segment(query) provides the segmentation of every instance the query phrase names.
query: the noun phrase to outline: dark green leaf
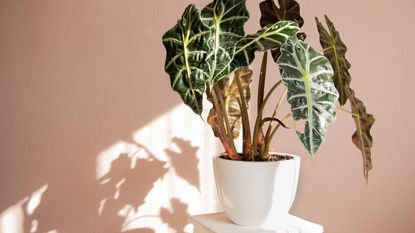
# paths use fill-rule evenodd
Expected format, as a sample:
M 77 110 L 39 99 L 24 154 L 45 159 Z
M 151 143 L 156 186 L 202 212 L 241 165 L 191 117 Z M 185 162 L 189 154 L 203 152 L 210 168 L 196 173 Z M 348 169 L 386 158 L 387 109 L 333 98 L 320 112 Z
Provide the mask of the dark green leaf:
M 202 11 L 202 19 L 210 29 L 210 34 L 205 38 L 208 43 L 208 47 L 206 61 L 206 70 L 209 74 L 209 79 L 212 87 L 221 79 L 231 74 L 237 67 L 231 66 L 234 56 L 235 44 L 245 36 L 244 27 L 245 22 L 249 19 L 249 14 L 246 8 L 245 0 L 215 0 L 204 8 Z M 250 65 L 246 62 L 240 66 Z
M 209 73 L 209 81 L 213 87 L 217 82 L 230 74 L 240 67 L 251 65 L 255 55 L 255 51 L 262 51 L 277 48 L 290 36 L 296 35 L 298 31 L 298 25 L 292 22 L 284 21 L 277 24 L 268 25 L 257 33 L 252 35 L 245 36 L 244 31 L 244 24 L 249 17 L 244 0 L 215 0 L 214 2 L 205 7 L 202 11 L 202 19 L 210 29 L 210 34 L 206 34 L 208 37 L 204 39 L 208 42 L 208 48 L 206 59 L 206 72 Z
M 202 98 L 205 88 L 205 84 L 209 76 L 202 67 L 206 58 L 206 51 L 203 50 L 206 46 L 205 38 L 209 32 L 208 27 L 202 23 L 200 14 L 194 5 L 189 5 L 184 12 L 180 21 L 171 29 L 164 34 L 163 39 L 163 43 L 166 49 L 167 55 L 165 65 L 165 71 L 169 74 L 172 88 L 180 94 L 185 104 L 191 107 L 196 114 L 201 114 L 202 110 Z
M 244 66 L 248 66 L 254 59 L 255 51 L 263 51 L 279 47 L 288 37 L 296 35 L 299 29 L 297 23 L 286 21 L 281 21 L 263 28 L 256 34 L 245 36 L 243 26 L 249 16 L 245 4 L 245 0 L 216 0 L 204 8 L 200 14 L 194 5 L 188 6 L 179 22 L 163 36 L 163 42 L 166 48 L 167 56 L 165 67 L 170 76 L 172 88 L 180 94 L 185 104 L 189 105 L 198 115 L 202 110 L 202 98 L 207 82 L 211 88 L 219 81 L 229 75 L 237 69 Z
M 322 46 L 325 55 L 329 60 L 334 70 L 334 74 L 333 78 L 335 86 L 339 93 L 339 102 L 341 106 L 346 103 L 347 99 L 345 92 L 346 90 L 346 86 L 349 86 L 351 79 L 351 77 L 348 70 L 351 66 L 347 60 L 345 56 L 347 49 L 346 45 L 342 41 L 340 37 L 339 32 L 335 29 L 334 25 L 326 15 L 325 18 L 328 28 L 328 32 L 325 28 L 320 21 L 316 18 L 317 27 L 320 37 L 320 42 Z

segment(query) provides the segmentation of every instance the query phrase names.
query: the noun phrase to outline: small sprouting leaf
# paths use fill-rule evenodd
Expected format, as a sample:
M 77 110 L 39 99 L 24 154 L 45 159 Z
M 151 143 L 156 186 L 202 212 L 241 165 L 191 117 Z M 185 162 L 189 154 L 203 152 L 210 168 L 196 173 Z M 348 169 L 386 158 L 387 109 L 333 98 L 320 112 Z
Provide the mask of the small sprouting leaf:
M 341 106 L 345 104 L 347 100 L 346 89 L 349 85 L 351 81 L 351 77 L 348 70 L 351 66 L 347 60 L 345 56 L 347 49 L 346 45 L 343 42 L 340 37 L 339 32 L 335 29 L 334 25 L 326 15 L 325 18 L 328 28 L 328 32 L 325 28 L 320 21 L 316 18 L 317 27 L 320 37 L 320 43 L 322 46 L 325 55 L 329 60 L 334 70 L 334 74 L 333 78 L 335 86 L 339 93 L 339 102 Z
M 204 39 L 209 32 L 207 26 L 203 23 L 199 12 L 194 5 L 189 5 L 185 10 L 181 19 L 176 25 L 164 34 L 162 41 L 166 49 L 167 55 L 165 63 L 165 71 L 169 74 L 172 88 L 180 94 L 185 104 L 189 106 L 197 114 L 201 114 L 202 110 L 202 99 L 205 88 L 205 84 L 209 74 L 202 68 L 206 58 L 206 51 L 202 48 L 206 48 L 206 42 Z
M 305 43 L 295 38 L 289 38 L 281 48 L 281 55 L 277 62 L 282 70 L 282 79 L 288 90 L 287 99 L 290 104 L 293 118 L 297 121 L 303 119 L 306 121 L 304 132 L 296 132 L 310 154 L 315 154 L 319 147 L 324 142 L 327 128 L 329 124 L 335 120 L 335 103 L 338 97 L 338 94 L 332 79 L 333 71 L 328 59 Z
M 375 118 L 373 115 L 366 112 L 366 108 L 361 100 L 356 97 L 354 92 L 350 87 L 346 89 L 346 94 L 350 102 L 353 115 L 356 126 L 356 130 L 352 136 L 352 142 L 358 147 L 362 154 L 363 162 L 363 166 L 364 176 L 367 182 L 368 178 L 368 172 L 372 169 L 371 148 L 373 145 L 373 139 L 370 132 L 372 126 L 375 122 Z

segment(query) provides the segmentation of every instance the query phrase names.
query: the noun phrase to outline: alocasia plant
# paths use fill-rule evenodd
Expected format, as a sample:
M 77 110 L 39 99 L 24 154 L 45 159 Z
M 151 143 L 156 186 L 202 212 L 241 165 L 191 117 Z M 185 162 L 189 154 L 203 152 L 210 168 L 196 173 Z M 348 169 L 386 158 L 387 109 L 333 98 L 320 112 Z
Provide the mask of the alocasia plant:
M 269 151 L 270 143 L 278 128 L 287 127 L 283 121 L 291 117 L 296 121 L 304 120 L 304 128 L 297 132 L 300 140 L 311 155 L 315 154 L 324 141 L 327 128 L 335 119 L 337 109 L 344 110 L 343 105 L 349 100 L 351 107 L 350 112 L 355 120 L 357 129 L 352 138 L 353 142 L 362 152 L 364 160 L 364 172 L 366 179 L 368 172 L 372 167 L 370 149 L 373 143 L 370 130 L 374 122 L 373 115 L 366 113 L 366 109 L 361 100 L 357 99 L 354 92 L 350 87 L 350 75 L 348 71 L 350 64 L 345 58 L 346 48 L 332 22 L 327 18 L 328 32 L 316 18 L 323 54 L 317 51 L 304 41 L 306 35 L 299 30 L 303 23 L 298 2 L 294 0 L 278 0 L 278 5 L 272 0 L 265 0 L 260 3 L 261 17 L 260 23 L 262 27 L 256 34 L 245 35 L 244 24 L 249 18 L 245 0 L 215 0 L 199 11 L 193 3 L 187 7 L 178 23 L 164 34 L 163 41 L 167 54 L 165 70 L 169 74 L 172 88 L 179 93 L 185 103 L 197 114 L 202 114 L 204 94 L 213 105 L 207 120 L 212 127 L 214 133 L 221 141 L 225 150 L 224 156 L 230 159 L 241 160 L 268 160 L 276 158 Z M 252 80 L 252 72 L 248 67 L 254 59 L 256 51 L 264 53 L 259 80 L 257 115 L 252 125 L 248 115 L 248 105 L 251 95 L 250 84 Z M 267 53 L 270 49 L 274 59 L 280 69 L 282 79 L 278 81 L 265 93 Z M 264 109 L 273 94 L 283 82 L 286 88 L 275 105 L 273 115 L 265 116 Z M 281 118 L 276 117 L 280 106 L 286 95 L 292 111 Z M 242 153 L 238 153 L 234 141 L 240 135 L 241 127 L 243 140 Z M 337 99 L 340 106 L 336 106 Z M 269 126 L 264 130 L 265 125 Z

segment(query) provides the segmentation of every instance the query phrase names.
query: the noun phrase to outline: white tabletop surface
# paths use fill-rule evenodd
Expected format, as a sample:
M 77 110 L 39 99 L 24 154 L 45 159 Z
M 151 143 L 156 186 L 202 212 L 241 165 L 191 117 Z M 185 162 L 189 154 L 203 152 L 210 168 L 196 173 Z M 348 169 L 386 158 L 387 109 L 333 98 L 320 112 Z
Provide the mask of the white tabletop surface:
M 283 222 L 278 224 L 274 227 L 260 228 L 245 227 L 234 224 L 224 213 L 215 213 L 211 214 L 197 215 L 189 217 L 189 222 L 194 225 L 194 233 L 323 233 L 323 226 L 310 222 L 292 215 L 288 215 Z

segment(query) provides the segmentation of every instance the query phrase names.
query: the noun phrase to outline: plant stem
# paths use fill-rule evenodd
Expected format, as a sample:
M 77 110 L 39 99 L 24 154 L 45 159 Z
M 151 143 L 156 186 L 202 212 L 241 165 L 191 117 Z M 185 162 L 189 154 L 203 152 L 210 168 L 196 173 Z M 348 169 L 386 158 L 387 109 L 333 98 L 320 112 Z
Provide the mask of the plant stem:
M 277 114 L 284 98 L 287 94 L 287 90 L 286 88 L 280 97 L 278 102 L 275 108 L 273 113 L 272 118 L 276 117 Z M 271 123 L 269 123 L 265 137 L 265 141 L 270 140 L 267 138 L 269 138 L 271 131 L 272 125 L 272 121 L 269 122 Z
M 266 75 L 267 59 L 268 51 L 264 52 L 261 65 L 258 90 L 257 109 L 258 114 L 264 98 L 265 81 L 266 77 Z
M 230 135 L 230 128 L 228 119 L 226 115 L 226 111 L 223 102 L 223 98 L 220 92 L 220 90 L 215 84 L 215 87 L 211 90 L 214 107 L 217 113 L 217 121 L 219 128 L 220 134 L 220 138 L 222 142 L 229 157 L 234 160 L 240 160 L 240 158 L 238 154 L 237 153 L 233 140 L 232 135 Z M 220 100 L 217 100 L 219 96 Z M 225 122 L 225 127 L 224 125 Z M 226 125 L 226 130 L 225 128 Z
M 264 149 L 264 153 L 269 153 L 269 147 L 271 143 L 272 139 L 277 131 L 278 129 L 281 125 L 279 122 L 272 131 L 267 141 L 266 141 Z M 291 116 L 291 113 L 289 113 L 282 119 L 281 120 L 282 122 L 287 119 L 287 118 Z
M 266 73 L 267 63 L 268 53 L 266 50 L 263 54 L 261 65 L 259 80 L 258 93 L 257 108 L 257 112 L 259 113 L 261 105 L 262 105 L 264 98 L 265 87 Z M 260 154 L 262 154 L 262 150 L 265 143 L 265 138 L 262 125 L 261 125 L 258 130 L 257 139 L 257 145 L 260 149 Z
M 279 80 L 276 84 L 275 83 L 267 94 L 264 100 L 259 109 L 255 123 L 253 138 L 253 145 L 254 149 L 253 150 L 254 156 L 258 155 L 258 136 L 260 125 L 262 121 L 263 110 L 267 102 L 271 95 L 275 90 L 281 83 L 283 81 Z M 260 155 L 262 159 L 266 158 L 267 155 L 264 155 L 262 154 Z
M 241 83 L 238 75 L 235 75 L 235 80 L 236 78 L 239 93 L 240 99 L 237 98 L 238 102 L 240 106 L 242 122 L 243 134 L 243 156 L 247 156 L 246 157 L 251 160 L 254 160 L 253 154 L 251 148 L 251 134 L 249 120 L 248 114 L 247 105 Z

